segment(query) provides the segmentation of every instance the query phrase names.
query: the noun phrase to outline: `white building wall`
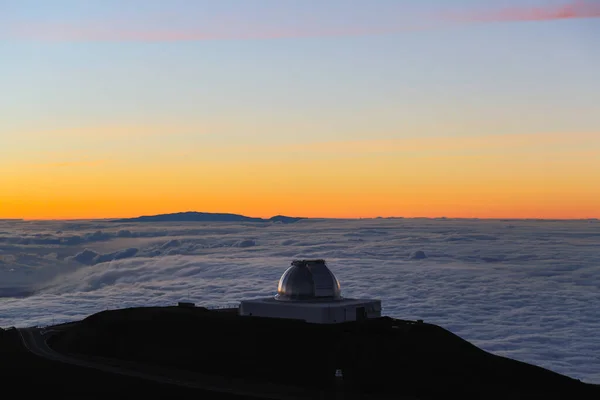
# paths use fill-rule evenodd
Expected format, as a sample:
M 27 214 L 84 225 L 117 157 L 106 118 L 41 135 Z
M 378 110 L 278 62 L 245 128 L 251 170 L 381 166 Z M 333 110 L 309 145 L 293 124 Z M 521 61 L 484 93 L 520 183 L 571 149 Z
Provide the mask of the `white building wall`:
M 312 323 L 323 323 L 327 324 L 354 321 L 357 319 L 357 309 L 363 308 L 358 314 L 363 315 L 367 318 L 377 318 L 381 316 L 381 300 L 366 300 L 362 301 L 350 300 L 332 303 L 297 303 L 272 301 L 271 299 L 254 300 L 242 301 L 240 307 L 240 315 L 249 316 L 255 316 L 277 318 L 297 319 Z
M 359 314 L 364 316 L 364 318 L 376 318 L 381 317 L 381 300 L 366 300 L 357 304 L 346 305 L 343 310 L 345 315 L 344 320 L 348 322 L 351 321 L 356 321 Z
M 328 307 L 327 318 L 325 322 L 326 323 L 336 323 L 345 322 L 346 320 L 345 311 L 345 307 L 343 306 L 336 306 L 338 307 L 333 306 L 335 307 Z
M 240 315 L 277 318 L 298 319 L 313 323 L 324 323 L 325 315 L 325 310 L 318 308 L 303 307 L 299 304 L 276 302 L 267 302 L 258 300 L 260 301 L 243 301 L 240 306 Z

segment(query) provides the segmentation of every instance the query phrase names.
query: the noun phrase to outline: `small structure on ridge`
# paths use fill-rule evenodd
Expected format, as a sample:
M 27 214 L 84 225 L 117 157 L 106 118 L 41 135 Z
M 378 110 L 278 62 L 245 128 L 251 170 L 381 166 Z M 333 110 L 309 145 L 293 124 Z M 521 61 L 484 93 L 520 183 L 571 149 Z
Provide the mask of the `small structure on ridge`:
M 321 258 L 314 260 L 295 260 L 283 274 L 279 282 L 277 293 L 274 297 L 261 299 L 245 300 L 240 303 L 239 315 L 303 320 L 310 323 L 330 324 L 361 320 L 369 318 L 377 318 L 381 316 L 381 300 L 373 299 L 351 299 L 342 297 L 340 283 Z

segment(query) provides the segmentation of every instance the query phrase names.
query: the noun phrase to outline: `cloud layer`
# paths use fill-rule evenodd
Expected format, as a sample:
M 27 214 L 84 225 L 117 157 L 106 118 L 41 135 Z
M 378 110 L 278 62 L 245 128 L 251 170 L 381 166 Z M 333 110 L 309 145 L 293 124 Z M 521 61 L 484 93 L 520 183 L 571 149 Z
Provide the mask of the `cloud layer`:
M 534 7 L 523 5 L 504 8 L 494 8 L 471 11 L 455 11 L 428 15 L 418 23 L 412 23 L 405 21 L 392 25 L 388 23 L 376 24 L 362 24 L 360 19 L 350 18 L 353 24 L 328 24 L 326 20 L 316 24 L 312 21 L 298 22 L 296 26 L 278 25 L 269 18 L 258 21 L 247 21 L 239 20 L 235 23 L 225 23 L 230 19 L 236 20 L 233 15 L 222 23 L 229 29 L 216 28 L 208 26 L 161 26 L 160 19 L 154 22 L 152 28 L 140 26 L 135 20 L 128 23 L 113 21 L 104 21 L 82 24 L 49 21 L 43 22 L 33 22 L 27 21 L 13 22 L 0 31 L 0 38 L 7 38 L 41 41 L 94 41 L 127 42 L 168 42 L 222 40 L 273 39 L 286 38 L 352 36 L 373 35 L 435 28 L 440 25 L 478 23 L 522 21 L 544 21 L 600 17 L 600 4 L 594 0 L 582 1 L 580 0 Z
M 500 221 L 433 219 L 367 219 L 363 220 L 307 220 L 294 224 L 260 223 L 238 224 L 120 224 L 98 221 L 0 221 L 0 326 L 25 326 L 78 319 L 107 308 L 147 305 L 168 305 L 187 299 L 209 306 L 235 304 L 241 299 L 274 295 L 279 277 L 293 258 L 324 257 L 341 282 L 343 294 L 348 297 L 377 297 L 383 300 L 385 315 L 401 318 L 423 319 L 443 326 L 489 351 L 539 365 L 590 382 L 600 382 L 600 339 L 597 334 L 600 327 L 600 255 L 597 250 L 600 237 L 600 221 Z

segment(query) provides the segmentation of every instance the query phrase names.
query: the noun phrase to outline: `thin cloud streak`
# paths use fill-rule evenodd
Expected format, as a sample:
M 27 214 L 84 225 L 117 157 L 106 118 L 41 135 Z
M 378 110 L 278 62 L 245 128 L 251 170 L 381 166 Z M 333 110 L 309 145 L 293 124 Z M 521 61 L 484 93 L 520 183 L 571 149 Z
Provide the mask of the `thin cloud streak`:
M 600 3 L 596 1 L 583 1 L 579 0 L 557 5 L 531 7 L 519 6 L 493 10 L 480 10 L 472 12 L 446 12 L 431 16 L 426 23 L 420 24 L 376 28 L 363 26 L 327 27 L 318 28 L 302 27 L 297 28 L 265 26 L 253 26 L 245 31 L 216 32 L 204 27 L 189 29 L 137 29 L 131 25 L 118 25 L 110 20 L 95 26 L 83 26 L 61 23 L 32 24 L 25 22 L 17 23 L 5 30 L 4 35 L 0 31 L 0 37 L 25 40 L 59 42 L 99 41 L 104 42 L 173 42 L 227 40 L 249 40 L 295 38 L 360 36 L 388 34 L 431 29 L 458 24 L 530 21 L 547 21 L 573 19 L 600 18 Z
M 44 27 L 17 26 L 10 30 L 10 37 L 19 39 L 35 41 L 57 42 L 173 42 L 213 41 L 220 40 L 256 40 L 323 37 L 342 37 L 376 35 L 432 29 L 436 25 L 419 25 L 377 29 L 357 27 L 327 28 L 313 30 L 258 27 L 253 31 L 243 32 L 212 32 L 201 29 L 178 30 L 160 29 L 146 30 L 124 29 L 113 27 L 83 27 L 66 24 L 44 24 Z
M 221 150 L 229 153 L 237 151 L 241 153 L 246 153 L 250 151 L 259 151 L 264 153 L 301 152 L 321 153 L 354 154 L 401 152 L 438 151 L 448 152 L 455 151 L 490 151 L 540 148 L 546 150 L 557 147 L 562 152 L 566 151 L 565 146 L 574 145 L 600 146 L 600 132 L 541 133 L 507 134 L 496 134 L 492 135 L 451 137 L 445 136 L 423 137 L 414 137 L 387 139 L 348 140 L 265 146 L 242 146 L 238 147 L 229 146 Z
M 212 133 L 223 128 L 212 125 L 190 124 L 183 124 L 179 123 L 167 124 L 157 123 L 153 125 L 136 124 L 122 125 L 115 124 L 111 125 L 85 126 L 78 126 L 50 129 L 34 129 L 32 128 L 15 131 L 14 134 L 27 139 L 34 138 L 68 139 L 85 138 L 88 140 L 95 140 L 102 141 L 109 140 L 140 138 L 146 139 L 152 137 L 162 137 L 191 134 L 198 135 L 204 135 Z
M 73 167 L 90 167 L 99 166 L 104 164 L 108 161 L 104 160 L 99 160 L 95 161 L 83 161 L 63 162 L 59 162 L 43 164 L 43 166 L 50 167 L 58 168 Z
M 488 11 L 483 11 L 459 14 L 455 13 L 446 14 L 443 18 L 459 22 L 490 22 L 545 21 L 590 18 L 600 18 L 600 3 L 596 1 L 583 1 L 579 0 L 560 5 L 529 7 L 511 7 L 500 10 Z

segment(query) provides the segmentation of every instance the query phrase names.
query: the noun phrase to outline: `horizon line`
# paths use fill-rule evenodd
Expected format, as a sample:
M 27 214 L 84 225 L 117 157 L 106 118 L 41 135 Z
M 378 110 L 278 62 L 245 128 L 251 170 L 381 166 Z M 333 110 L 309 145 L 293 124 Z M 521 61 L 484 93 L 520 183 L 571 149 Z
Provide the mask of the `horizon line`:
M 342 217 L 300 217 L 281 214 L 276 214 L 269 217 L 256 217 L 230 212 L 208 212 L 185 211 L 159 214 L 139 215 L 130 217 L 105 217 L 99 218 L 95 217 L 87 218 L 78 217 L 72 218 L 0 218 L 0 222 L 15 221 L 103 221 L 124 220 L 165 215 L 172 215 L 186 213 L 219 214 L 223 214 L 236 215 L 249 218 L 264 219 L 265 221 L 271 218 L 278 216 L 315 220 L 364 220 L 371 219 L 375 220 L 380 219 L 418 219 L 441 220 L 473 220 L 496 221 L 593 221 L 599 221 L 600 217 L 562 218 L 524 217 L 463 217 L 441 216 L 386 216 Z M 164 221 L 165 222 L 177 222 L 181 223 L 192 222 L 203 222 L 201 221 Z M 228 221 L 214 221 L 214 223 L 222 223 Z M 161 223 L 162 221 L 156 221 L 156 223 Z

